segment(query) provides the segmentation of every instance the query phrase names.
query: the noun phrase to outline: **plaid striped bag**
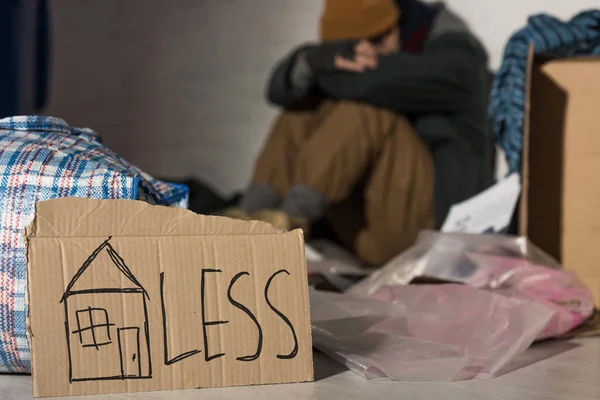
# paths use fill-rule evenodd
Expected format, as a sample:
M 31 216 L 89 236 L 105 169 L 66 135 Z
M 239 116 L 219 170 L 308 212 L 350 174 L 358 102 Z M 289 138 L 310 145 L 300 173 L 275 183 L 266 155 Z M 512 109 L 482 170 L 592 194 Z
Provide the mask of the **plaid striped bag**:
M 59 197 L 79 197 L 101 199 L 140 199 L 154 204 L 187 207 L 188 191 L 186 186 L 166 183 L 150 177 L 103 145 L 98 135 L 93 130 L 72 128 L 62 120 L 50 117 L 25 117 L 0 118 L 0 324 L 0 372 L 21 373 L 30 371 L 30 353 L 26 332 L 27 298 L 25 249 L 22 231 L 33 219 L 36 202 Z

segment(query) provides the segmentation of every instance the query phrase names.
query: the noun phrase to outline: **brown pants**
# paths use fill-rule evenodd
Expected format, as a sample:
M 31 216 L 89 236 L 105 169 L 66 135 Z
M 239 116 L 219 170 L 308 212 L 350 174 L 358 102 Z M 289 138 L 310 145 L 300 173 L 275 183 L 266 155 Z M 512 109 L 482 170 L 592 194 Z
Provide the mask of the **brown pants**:
M 366 263 L 379 264 L 386 262 L 413 244 L 420 230 L 434 227 L 433 164 L 431 154 L 418 137 L 411 123 L 404 117 L 393 112 L 358 103 L 325 101 L 316 111 L 300 112 L 285 111 L 277 119 L 256 164 L 254 181 L 271 185 L 283 199 L 292 185 L 299 184 L 318 189 L 331 205 L 327 217 L 342 242 Z

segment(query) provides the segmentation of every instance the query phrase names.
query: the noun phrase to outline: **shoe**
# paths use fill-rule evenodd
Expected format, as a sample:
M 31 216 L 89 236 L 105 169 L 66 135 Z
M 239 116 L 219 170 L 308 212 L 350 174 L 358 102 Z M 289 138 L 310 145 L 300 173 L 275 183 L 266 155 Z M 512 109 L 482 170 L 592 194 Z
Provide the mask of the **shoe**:
M 292 217 L 279 210 L 262 210 L 252 215 L 253 219 L 268 223 L 278 230 L 289 231 L 296 229 L 302 229 L 307 236 L 309 224 L 305 218 L 296 217 Z
M 240 208 L 231 208 L 224 211 L 223 216 L 226 217 L 239 220 L 249 221 L 253 220 L 253 217 Z

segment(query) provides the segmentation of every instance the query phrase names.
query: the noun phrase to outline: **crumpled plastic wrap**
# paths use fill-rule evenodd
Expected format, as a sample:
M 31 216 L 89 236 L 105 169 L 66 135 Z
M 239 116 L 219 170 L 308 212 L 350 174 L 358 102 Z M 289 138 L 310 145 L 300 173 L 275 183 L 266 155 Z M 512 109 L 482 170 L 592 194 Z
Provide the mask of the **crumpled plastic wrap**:
M 457 283 L 463 283 L 476 272 L 477 266 L 468 258 L 468 254 L 473 254 L 504 257 L 531 263 L 554 269 L 562 268 L 554 259 L 532 244 L 524 237 L 518 237 L 502 235 L 480 235 L 457 233 L 443 233 L 431 231 L 423 231 L 414 246 L 390 261 L 390 262 L 350 289 L 351 293 L 359 295 L 368 295 L 374 293 L 381 285 L 406 285 L 417 277 L 424 276 Z
M 522 238 L 492 235 L 446 234 L 427 232 L 421 235 L 416 245 L 346 293 L 339 295 L 311 291 L 311 308 L 314 345 L 366 378 L 387 378 L 398 380 L 439 382 L 492 377 L 536 340 L 562 335 L 580 324 L 593 313 L 592 293 L 571 273 L 560 270 L 558 263 Z M 430 285 L 406 285 L 419 280 L 455 283 Z
M 344 294 L 335 294 L 311 291 L 311 315 L 313 338 L 313 345 L 367 379 L 384 378 L 406 381 L 429 381 L 442 382 L 491 377 L 516 356 L 528 348 L 553 315 L 552 311 L 541 304 L 521 299 L 512 299 L 499 294 L 483 291 L 460 285 L 397 286 L 384 294 L 394 296 L 394 302 L 386 302 Z
M 365 271 L 359 266 L 359 262 L 343 250 L 331 243 L 323 241 L 312 242 L 312 246 L 307 244 L 305 248 L 309 279 L 309 283 L 319 279 L 310 279 L 313 277 L 319 277 L 321 281 L 325 281 L 327 285 L 320 284 L 320 286 L 328 287 L 330 291 L 342 292 L 348 289 L 358 281 L 367 275 Z

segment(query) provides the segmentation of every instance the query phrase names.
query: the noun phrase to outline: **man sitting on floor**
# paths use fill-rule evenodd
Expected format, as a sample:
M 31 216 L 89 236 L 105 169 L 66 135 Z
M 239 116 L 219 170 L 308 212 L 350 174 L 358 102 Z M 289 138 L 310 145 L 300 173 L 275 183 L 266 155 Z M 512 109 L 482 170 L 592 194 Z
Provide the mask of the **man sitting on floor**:
M 294 51 L 275 68 L 268 89 L 269 101 L 283 108 L 273 127 L 257 162 L 252 183 L 243 195 L 239 210 L 230 210 L 228 216 L 264 220 L 281 229 L 307 228 L 315 221 L 326 218 L 341 241 L 366 263 L 382 264 L 413 244 L 420 230 L 434 228 L 442 223 L 451 205 L 478 193 L 483 183 L 487 93 L 487 59 L 483 49 L 461 20 L 442 5 L 427 5 L 416 0 L 326 0 L 321 22 L 321 43 L 304 45 Z

